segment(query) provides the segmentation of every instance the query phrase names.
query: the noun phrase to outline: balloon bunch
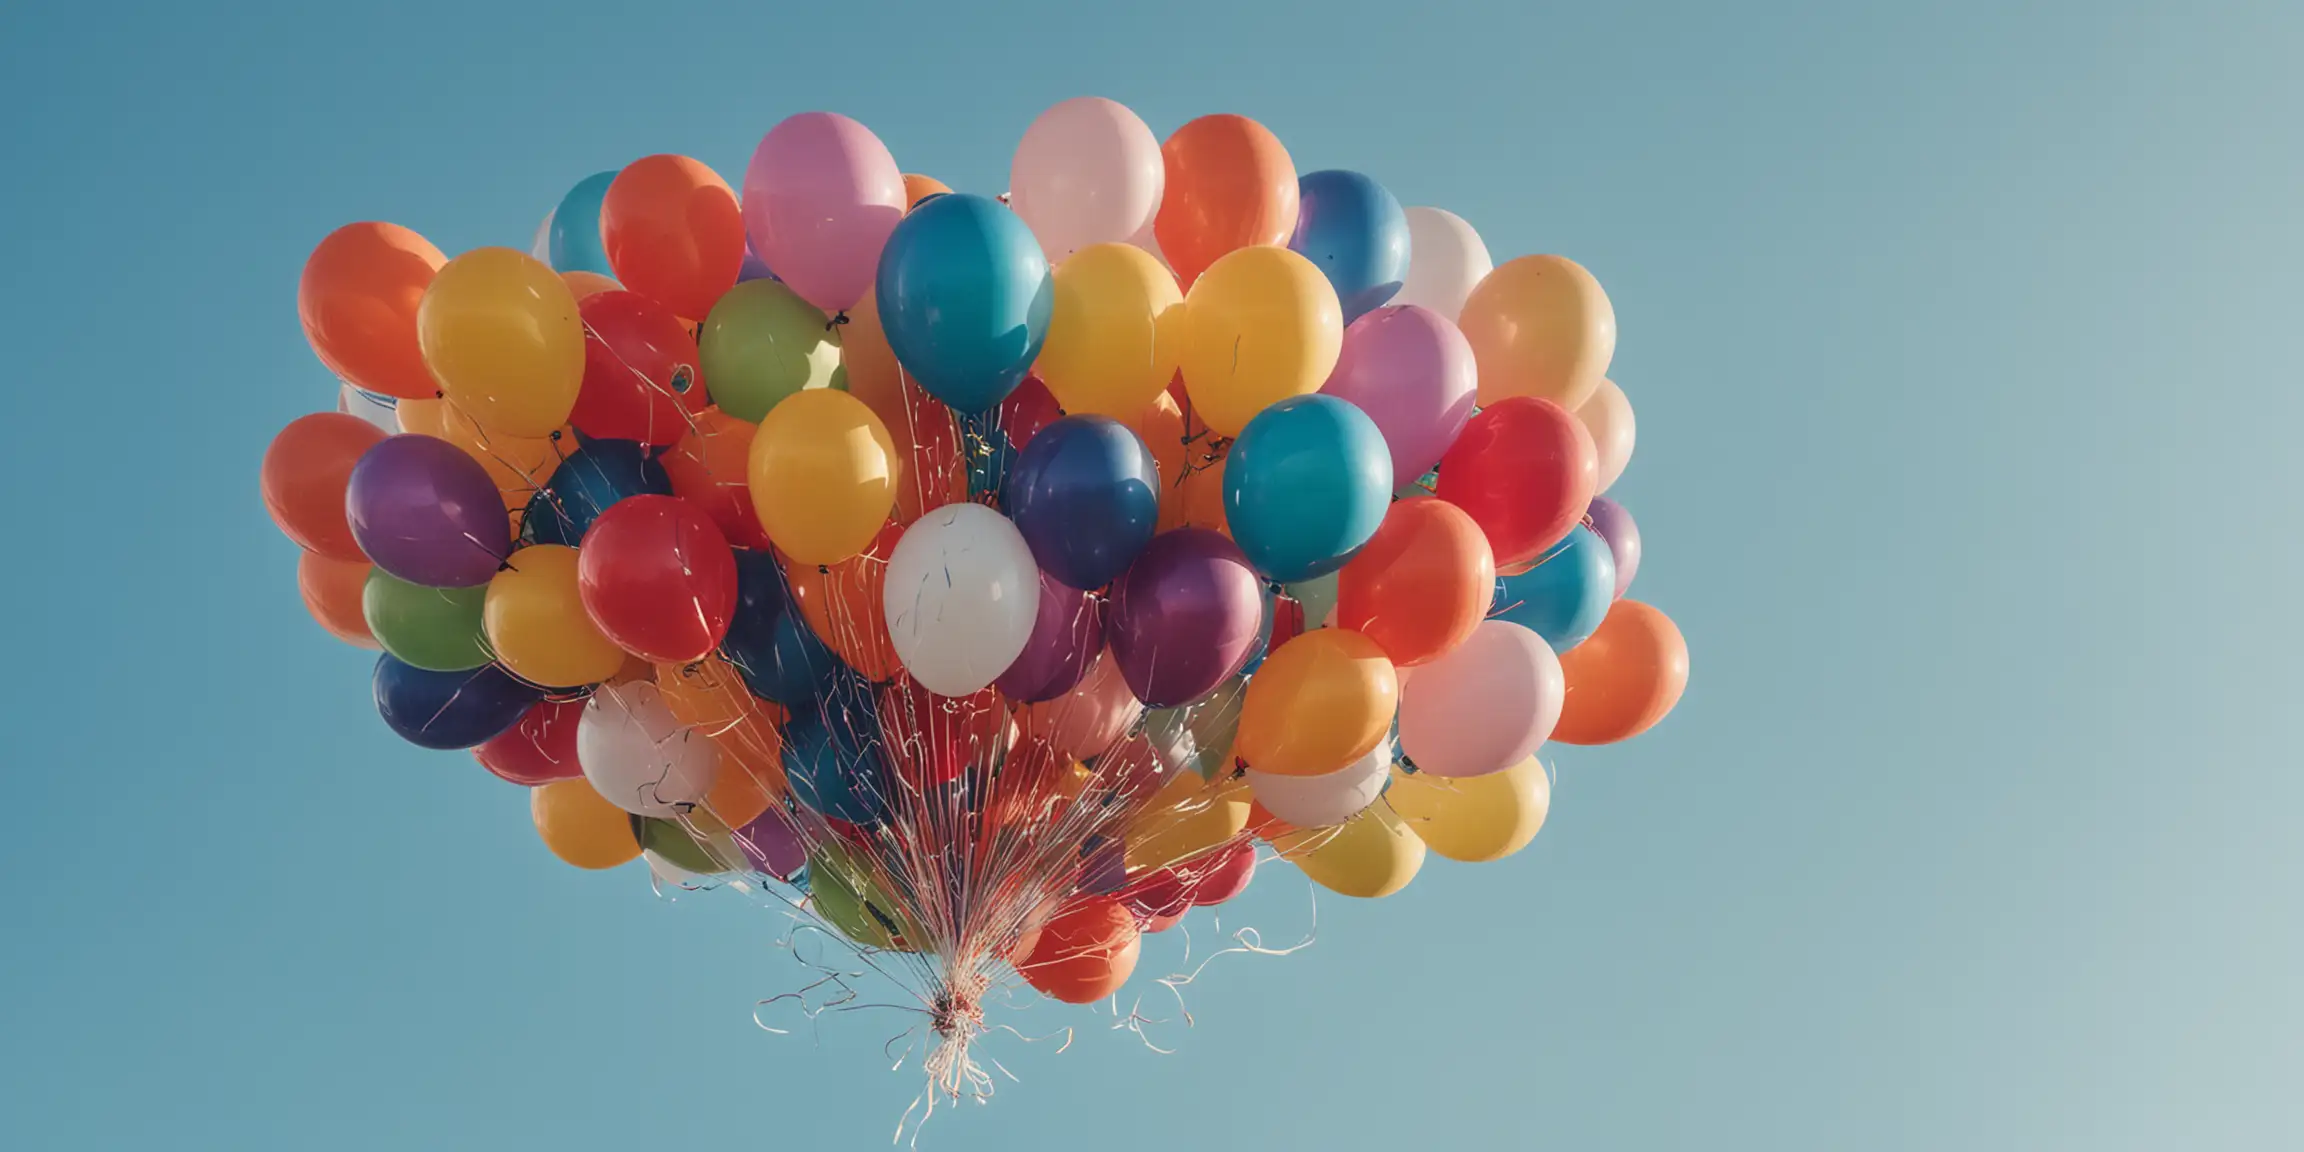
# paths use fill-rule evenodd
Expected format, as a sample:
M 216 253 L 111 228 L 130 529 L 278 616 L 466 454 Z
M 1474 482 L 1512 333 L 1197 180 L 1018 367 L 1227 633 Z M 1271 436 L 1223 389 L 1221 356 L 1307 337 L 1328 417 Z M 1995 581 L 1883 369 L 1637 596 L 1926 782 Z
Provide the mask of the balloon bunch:
M 395 733 L 426 748 L 468 748 L 494 774 L 530 788 L 536 832 L 568 864 L 607 869 L 645 855 L 661 877 L 738 876 L 788 897 L 867 955 L 908 971 L 944 1045 L 930 1071 L 958 1092 L 986 993 L 1013 977 L 1060 1001 L 1101 1000 L 1130 978 L 1141 935 L 1245 889 L 1262 842 L 1334 892 L 1380 898 L 1408 884 L 1427 854 L 1493 861 L 1527 844 L 1549 808 L 1539 745 L 1620 742 L 1656 724 L 1683 692 L 1688 653 L 1665 614 L 1625 597 L 1641 552 L 1632 517 L 1602 495 L 1633 450 L 1633 411 L 1606 373 L 1617 336 L 1608 297 L 1577 263 L 1536 255 L 1494 266 L 1470 225 L 1346 170 L 1299 174 L 1278 139 L 1252 119 L 1207 115 L 1162 142 L 1126 107 L 1086 97 L 1052 107 L 1022 137 L 1006 197 L 971 196 L 905 173 L 864 125 L 831 113 L 794 115 L 760 141 L 738 192 L 697 160 L 661 154 L 582 181 L 553 209 L 530 252 L 485 247 L 451 259 L 404 227 L 353 223 L 324 239 L 304 269 L 298 307 L 312 347 L 344 383 L 339 410 L 291 422 L 263 460 L 263 498 L 303 554 L 299 580 L 310 612 L 337 637 L 382 648 L 373 677 L 377 708 Z

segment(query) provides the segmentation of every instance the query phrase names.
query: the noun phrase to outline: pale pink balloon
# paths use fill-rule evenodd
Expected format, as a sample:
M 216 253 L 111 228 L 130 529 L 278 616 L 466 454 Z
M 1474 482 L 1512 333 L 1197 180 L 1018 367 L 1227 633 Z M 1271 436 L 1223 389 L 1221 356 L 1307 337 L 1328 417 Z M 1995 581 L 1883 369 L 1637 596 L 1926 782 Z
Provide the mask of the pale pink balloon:
M 1557 656 L 1538 633 L 1505 620 L 1486 620 L 1463 643 L 1435 661 L 1420 667 L 1400 695 L 1399 738 L 1401 751 L 1420 771 L 1439 777 L 1472 777 L 1503 770 L 1528 758 L 1550 736 L 1560 716 L 1565 694 L 1565 679 Z
M 873 285 L 882 248 L 904 213 L 906 202 L 902 175 L 888 149 L 869 129 L 852 119 L 835 113 L 811 112 L 788 117 L 769 132 L 755 150 L 745 176 L 741 207 L 751 248 L 797 295 L 829 313 L 852 308 Z
M 1592 435 L 1597 452 L 1599 471 L 1595 494 L 1604 493 L 1623 473 L 1633 453 L 1636 435 L 1634 411 L 1622 389 L 1612 381 L 1604 378 L 1599 387 L 1574 413 Z
M 1476 402 L 1477 370 L 1471 346 L 1453 322 L 1432 310 L 1414 305 L 1377 308 L 1346 327 L 1337 364 L 1320 392 L 1350 402 L 1365 412 L 1382 432 L 1392 457 L 1395 482 L 1406 485 L 1424 476 L 1438 462 L 1472 416 Z
M 1010 181 L 1010 205 L 1032 229 L 1051 265 L 1085 246 L 1106 242 L 1126 242 L 1148 230 L 1164 195 L 1165 166 L 1160 143 L 1143 121 L 1122 104 L 1100 97 L 1077 97 L 1048 108 L 1028 128 L 1013 158 Z
M 1143 707 L 1131 693 L 1109 648 L 1099 655 L 1074 690 L 1053 700 L 1026 705 L 1016 713 L 1026 736 L 1049 743 L 1058 753 L 1083 761 L 1108 751 L 1133 726 Z

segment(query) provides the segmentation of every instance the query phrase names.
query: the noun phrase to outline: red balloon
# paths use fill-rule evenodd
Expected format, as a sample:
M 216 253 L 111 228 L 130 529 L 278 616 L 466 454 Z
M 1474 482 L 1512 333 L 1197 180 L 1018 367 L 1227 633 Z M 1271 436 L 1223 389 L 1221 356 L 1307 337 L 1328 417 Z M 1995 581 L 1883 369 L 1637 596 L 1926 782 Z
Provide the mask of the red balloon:
M 359 417 L 334 412 L 309 414 L 290 423 L 277 434 L 267 449 L 261 467 L 261 493 L 267 509 L 277 526 L 299 546 L 333 560 L 366 562 L 367 557 L 355 541 L 347 517 L 346 496 L 351 470 L 364 453 L 386 437 L 383 431 Z
M 1116 895 L 1142 922 L 1179 914 L 1193 906 L 1194 877 L 1184 867 L 1173 866 L 1153 871 L 1137 879 Z
M 474 756 L 482 766 L 495 775 L 512 783 L 531 787 L 582 775 L 576 755 L 576 732 L 585 701 L 580 699 L 564 701 L 545 700 L 534 705 L 513 728 L 473 749 Z
M 1000 406 L 999 427 L 1005 432 L 1014 448 L 1020 452 L 1038 431 L 1063 416 L 1063 410 L 1042 381 L 1035 375 L 1028 375 Z
M 1180 922 L 1188 908 L 1150 917 L 1143 924 L 1141 931 L 1146 934 L 1155 934 L 1166 931 Z
M 936 695 L 905 674 L 883 691 L 879 704 L 884 750 L 898 776 L 922 788 L 955 780 L 974 767 L 977 776 L 1005 760 L 1011 727 L 1007 706 L 990 686 L 964 698 Z
M 1488 538 L 1498 569 L 1533 559 L 1567 536 L 1590 504 L 1598 479 L 1597 451 L 1589 431 L 1573 414 L 1548 398 L 1514 397 L 1489 406 L 1474 415 L 1441 461 L 1435 495 L 1468 513 Z
M 1252 879 L 1256 865 L 1256 853 L 1253 843 L 1243 841 L 1211 857 L 1202 858 L 1208 863 L 1194 862 L 1200 865 L 1191 894 L 1191 901 L 1196 906 L 1211 906 L 1231 900 L 1245 891 Z
M 1029 955 L 1016 967 L 1028 984 L 1051 998 L 1074 1004 L 1090 1003 L 1115 993 L 1133 971 L 1140 951 L 1139 929 L 1132 914 L 1119 902 L 1108 897 L 1088 897 L 1061 910 L 1042 929 Z
M 644 493 L 621 500 L 602 513 L 585 535 L 578 551 L 579 598 L 595 627 L 625 650 L 657 664 L 680 664 L 702 659 L 718 645 L 730 625 L 737 596 L 736 564 L 724 534 L 700 508 L 677 497 Z
M 584 376 L 569 422 L 583 434 L 595 438 L 633 440 L 651 446 L 672 444 L 687 436 L 709 401 L 701 373 L 698 346 L 689 329 L 666 307 L 633 291 L 607 291 L 584 298 L 578 306 L 586 331 Z

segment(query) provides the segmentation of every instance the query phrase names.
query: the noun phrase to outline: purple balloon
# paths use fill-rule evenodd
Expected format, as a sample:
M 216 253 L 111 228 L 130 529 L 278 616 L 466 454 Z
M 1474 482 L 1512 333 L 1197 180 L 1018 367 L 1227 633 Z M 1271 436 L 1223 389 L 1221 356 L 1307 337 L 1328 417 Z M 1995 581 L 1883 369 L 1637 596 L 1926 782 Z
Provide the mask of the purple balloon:
M 426 587 L 473 587 L 488 584 L 511 550 L 508 516 L 494 480 L 477 460 L 450 442 L 427 435 L 405 434 L 388 437 L 369 448 L 352 469 L 346 496 L 348 520 L 356 541 L 373 563 L 400 579 Z
M 1606 542 L 1614 558 L 1616 570 L 1614 598 L 1621 599 L 1627 591 L 1639 565 L 1641 554 L 1641 540 L 1637 526 L 1628 511 L 1608 497 L 1595 497 L 1589 505 L 1585 520 L 1588 526 Z
M 786 879 L 792 878 L 807 861 L 806 847 L 791 818 L 774 805 L 738 832 L 736 841 L 753 870 Z
M 1201 528 L 1183 528 L 1156 536 L 1119 581 L 1107 624 L 1107 637 L 1128 688 L 1148 708 L 1174 707 L 1196 700 L 1236 673 L 1248 658 L 1258 638 L 1262 620 L 1261 583 L 1238 546 L 1218 532 Z
M 1084 846 L 1081 871 L 1075 887 L 1083 894 L 1110 894 L 1126 886 L 1127 881 L 1124 845 L 1120 840 L 1109 840 L 1091 847 Z
M 1473 414 L 1476 400 L 1476 367 L 1471 345 L 1452 322 L 1430 309 L 1412 305 L 1377 308 L 1351 323 L 1344 332 L 1339 360 L 1320 392 L 1350 402 L 1367 414 L 1380 430 L 1391 453 L 1394 476 L 1404 482 L 1423 476 L 1439 461 Z
M 1064 695 L 1079 683 L 1104 643 L 1104 606 L 1102 600 L 1084 591 L 1072 588 L 1041 572 L 1039 606 L 1033 629 L 1021 654 L 995 682 L 1000 692 L 1013 702 L 1030 703 L 1052 700 Z

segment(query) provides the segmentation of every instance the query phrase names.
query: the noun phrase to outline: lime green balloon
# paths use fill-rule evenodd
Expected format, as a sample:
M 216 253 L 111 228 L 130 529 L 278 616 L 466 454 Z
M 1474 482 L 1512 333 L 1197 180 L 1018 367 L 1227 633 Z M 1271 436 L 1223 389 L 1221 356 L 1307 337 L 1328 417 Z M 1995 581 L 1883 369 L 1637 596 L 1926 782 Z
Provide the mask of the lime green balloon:
M 641 842 L 643 847 L 674 866 L 692 874 L 711 875 L 731 870 L 731 865 L 723 861 L 722 854 L 727 850 L 707 840 L 702 840 L 677 821 L 648 817 L 642 819 Z
M 811 898 L 818 916 L 858 945 L 885 949 L 896 947 L 895 934 L 907 932 L 905 921 L 896 913 L 896 905 L 879 886 L 868 866 L 845 844 L 829 843 L 816 846 L 810 853 L 808 872 Z
M 802 390 L 824 388 L 846 389 L 846 377 L 841 370 L 841 344 L 836 325 L 781 282 L 764 279 L 741 283 L 722 296 L 706 318 L 700 343 L 702 373 L 712 399 L 724 412 L 756 424 L 781 400 Z
M 371 632 L 381 646 L 394 657 L 419 669 L 444 672 L 471 670 L 489 663 L 493 657 L 484 636 L 483 611 L 487 585 L 464 588 L 433 588 L 398 579 L 379 566 L 372 569 L 363 590 L 363 614 Z

